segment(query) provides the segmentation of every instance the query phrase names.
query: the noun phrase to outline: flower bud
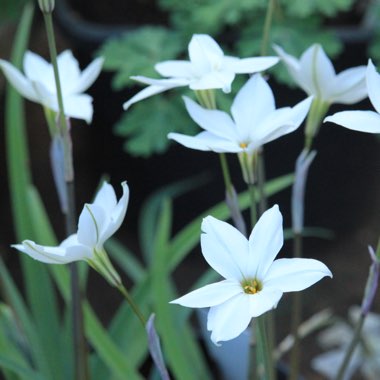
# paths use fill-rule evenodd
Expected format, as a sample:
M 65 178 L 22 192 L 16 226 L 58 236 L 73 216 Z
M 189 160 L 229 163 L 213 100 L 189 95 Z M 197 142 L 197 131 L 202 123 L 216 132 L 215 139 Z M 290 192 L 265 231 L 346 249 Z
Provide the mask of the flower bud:
M 43 13 L 48 14 L 53 12 L 55 5 L 55 0 L 38 0 L 38 3 L 40 8 Z

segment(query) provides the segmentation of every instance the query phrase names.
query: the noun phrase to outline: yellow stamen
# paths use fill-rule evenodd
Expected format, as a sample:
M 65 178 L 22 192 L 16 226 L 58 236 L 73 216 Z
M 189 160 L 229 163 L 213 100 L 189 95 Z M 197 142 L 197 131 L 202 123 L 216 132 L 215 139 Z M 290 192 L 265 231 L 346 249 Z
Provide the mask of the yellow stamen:
M 247 148 L 248 144 L 246 143 L 240 143 L 239 146 L 243 149 Z

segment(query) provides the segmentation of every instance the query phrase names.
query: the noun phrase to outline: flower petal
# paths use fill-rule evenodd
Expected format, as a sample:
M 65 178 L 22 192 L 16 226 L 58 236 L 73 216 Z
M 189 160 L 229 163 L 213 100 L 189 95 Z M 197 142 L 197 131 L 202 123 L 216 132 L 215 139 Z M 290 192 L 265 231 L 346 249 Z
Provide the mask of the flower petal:
M 201 228 L 203 232 L 201 236 L 201 241 L 202 253 L 209 265 L 226 279 L 233 279 L 239 282 L 245 278 L 246 269 L 248 258 L 248 243 L 246 238 L 235 228 L 229 224 L 219 220 L 211 216 L 207 216 L 203 220 Z
M 98 57 L 88 65 L 84 71 L 80 75 L 75 85 L 72 89 L 72 93 L 81 93 L 87 90 L 94 82 L 98 77 L 102 69 L 102 66 L 104 62 L 104 57 Z
M 78 229 L 77 237 L 80 244 L 82 244 L 91 248 L 96 247 L 100 240 L 101 236 L 101 232 L 105 229 L 103 224 L 107 223 L 106 216 L 107 216 L 103 208 L 93 204 L 85 204 L 79 218 Z
M 24 97 L 35 102 L 39 102 L 38 97 L 30 81 L 15 67 L 8 62 L 0 59 L 0 66 L 4 74 L 9 81 L 16 90 Z
M 368 95 L 372 104 L 377 112 L 378 113 L 380 113 L 380 95 L 379 91 L 380 81 L 380 76 L 377 72 L 376 69 L 371 60 L 369 60 L 366 73 L 366 83 L 368 91 Z
M 224 70 L 214 70 L 203 74 L 200 78 L 194 79 L 190 82 L 189 87 L 190 89 L 195 90 L 220 89 L 222 89 L 225 93 L 229 93 L 231 90 L 231 85 L 236 75 L 232 71 Z
M 250 131 L 254 130 L 267 116 L 275 110 L 275 103 L 273 93 L 269 86 L 260 74 L 254 74 L 239 91 L 236 96 L 231 107 L 231 112 L 239 132 L 240 138 L 247 139 L 250 135 Z
M 254 227 L 249 238 L 249 261 L 245 271 L 248 277 L 253 278 L 257 276 L 259 280 L 263 280 L 268 269 L 277 255 L 283 244 L 284 239 L 283 237 L 282 216 L 280 211 L 278 205 L 274 205 L 274 206 L 262 214 L 262 215 Z
M 109 216 L 108 223 L 103 226 L 106 227 L 102 229 L 99 243 L 102 244 L 119 229 L 125 217 L 128 205 L 129 199 L 129 188 L 126 182 L 122 183 L 123 194 L 116 206 L 109 211 L 111 212 Z
M 83 120 L 90 124 L 92 120 L 93 112 L 92 97 L 86 94 L 78 94 L 76 95 L 64 96 L 64 110 L 67 117 L 75 118 Z
M 231 298 L 222 304 L 210 308 L 209 315 L 208 313 L 207 329 L 212 331 L 211 335 L 211 339 L 217 346 L 219 341 L 226 341 L 237 337 L 247 328 L 251 319 L 249 297 L 246 293 L 241 293 Z
M 155 70 L 161 75 L 165 77 L 188 78 L 194 77 L 194 74 L 191 62 L 182 60 L 170 60 L 168 61 L 160 62 L 155 65 Z
M 58 67 L 63 96 L 75 93 L 74 89 L 80 82 L 80 77 L 81 73 L 78 62 L 70 50 L 66 50 L 58 55 L 57 60 Z M 55 80 L 53 83 L 55 88 Z
M 56 89 L 53 69 L 50 63 L 49 63 L 44 59 L 40 56 L 28 50 L 24 55 L 23 62 L 23 66 L 24 72 L 26 76 L 29 80 L 41 83 L 52 93 L 56 93 Z
M 105 212 L 109 212 L 114 209 L 117 203 L 117 200 L 115 192 L 113 186 L 108 183 L 105 180 L 96 195 L 93 204 L 95 204 L 100 207 L 103 208 Z
M 65 264 L 69 262 L 66 256 L 66 249 L 61 247 L 41 246 L 32 241 L 28 240 L 24 240 L 21 244 L 12 245 L 12 247 L 28 255 L 34 259 L 44 263 L 53 264 Z
M 255 294 L 249 296 L 250 309 L 250 313 L 251 317 L 257 317 L 277 307 L 277 305 L 283 294 L 283 292 L 278 289 L 268 288 L 270 289 L 264 287 L 261 291 Z
M 317 260 L 311 259 L 291 258 L 293 259 L 279 259 L 274 261 L 268 270 L 264 280 L 263 286 L 272 288 L 279 289 L 283 292 L 301 291 L 311 286 L 326 276 L 332 277 L 332 274 L 325 264 Z
M 226 113 L 222 111 L 218 110 L 212 110 L 206 109 L 202 107 L 191 99 L 187 97 L 183 97 L 185 104 L 187 110 L 191 118 L 200 126 L 207 131 L 213 134 L 222 138 L 237 141 L 236 129 L 234 124 L 230 116 Z
M 367 92 L 366 81 L 366 66 L 358 66 L 343 71 L 336 76 L 335 81 L 335 87 L 330 102 L 346 104 L 352 104 L 358 102 L 362 100 L 368 96 Z
M 207 285 L 203 287 L 193 291 L 181 297 L 170 302 L 171 303 L 178 304 L 187 307 L 199 308 L 215 306 L 221 304 L 225 302 L 236 295 L 242 292 L 242 287 L 238 282 L 229 280 L 224 280 L 219 282 Z
M 240 59 L 235 57 L 225 56 L 223 60 L 223 64 L 224 68 L 236 74 L 249 74 L 263 71 L 273 66 L 278 63 L 279 59 L 278 57 L 253 57 Z
M 331 122 L 340 125 L 349 129 L 361 132 L 374 133 L 380 133 L 380 116 L 378 113 L 371 111 L 342 111 L 344 112 L 339 112 L 325 118 L 323 122 Z

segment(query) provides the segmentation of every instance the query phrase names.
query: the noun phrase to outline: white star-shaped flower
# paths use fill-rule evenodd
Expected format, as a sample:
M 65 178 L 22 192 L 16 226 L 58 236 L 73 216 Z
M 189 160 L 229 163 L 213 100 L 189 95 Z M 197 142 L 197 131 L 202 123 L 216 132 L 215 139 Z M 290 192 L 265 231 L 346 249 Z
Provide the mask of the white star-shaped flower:
M 201 246 L 204 257 L 210 266 L 222 276 L 225 280 L 202 287 L 170 302 L 188 307 L 199 308 L 210 307 L 208 315 L 207 328 L 211 333 L 211 339 L 215 344 L 235 338 L 247 328 L 252 318 L 257 317 L 276 307 L 284 292 L 288 292 L 304 290 L 326 276 L 332 276 L 330 271 L 322 262 L 311 259 L 280 259 L 274 260 L 283 244 L 282 216 L 277 204 L 263 214 L 255 226 L 248 240 L 236 229 L 227 223 L 209 216 L 204 219 L 202 225 Z
M 359 111 L 361 110 L 339 112 L 325 118 L 323 122 L 332 122 L 352 130 L 370 133 L 380 133 L 380 76 L 377 72 L 376 69 L 371 60 L 369 60 L 366 73 L 366 82 L 369 98 L 376 111 Z
M 103 246 L 106 240 L 114 234 L 119 228 L 125 216 L 128 204 L 129 196 L 129 189 L 126 182 L 122 182 L 123 194 L 118 202 L 113 187 L 109 184 L 105 182 L 97 194 L 93 203 L 85 205 L 79 217 L 78 229 L 77 233 L 70 236 L 66 239 L 57 247 L 39 245 L 30 240 L 25 240 L 20 244 L 13 245 L 13 247 L 35 259 L 44 263 L 53 264 L 64 264 L 76 261 L 83 260 L 87 262 L 110 281 L 114 280 L 119 278 L 109 261 L 108 257 L 104 250 Z
M 246 152 L 251 154 L 263 145 L 293 131 L 299 127 L 309 111 L 312 97 L 306 99 L 295 106 L 276 109 L 274 97 L 272 91 L 267 83 L 260 74 L 254 74 L 240 90 L 234 99 L 231 109 L 232 118 L 225 112 L 218 110 L 212 110 L 203 108 L 191 99 L 184 97 L 186 107 L 189 114 L 194 121 L 205 130 L 194 137 L 176 133 L 170 133 L 168 137 L 189 148 L 205 151 L 212 151 L 220 153 L 233 153 Z
M 134 76 L 133 79 L 149 85 L 126 102 L 123 106 L 125 110 L 135 103 L 148 97 L 176 87 L 189 86 L 190 89 L 195 90 L 221 89 L 225 92 L 229 92 L 236 74 L 250 74 L 265 70 L 277 63 L 279 59 L 276 57 L 254 57 L 242 59 L 225 55 L 220 47 L 213 38 L 208 35 L 202 34 L 194 34 L 188 46 L 189 61 L 181 60 L 173 60 L 157 63 L 155 66 L 156 71 L 167 79 L 154 79 L 141 76 Z
M 335 103 L 352 104 L 360 101 L 367 97 L 367 92 L 365 84 L 365 66 L 359 66 L 347 69 L 337 75 L 330 59 L 329 59 L 320 44 L 314 44 L 304 52 L 299 60 L 288 54 L 280 46 L 274 46 L 274 49 L 283 61 L 293 79 L 308 95 L 312 95 L 320 100 L 329 104 Z
M 92 97 L 84 93 L 93 83 L 99 75 L 103 64 L 103 58 L 96 58 L 82 73 L 77 62 L 71 51 L 67 50 L 58 55 L 57 60 L 62 92 L 65 116 L 75 118 L 82 119 L 89 123 L 91 122 L 93 113 Z M 53 66 L 41 57 L 32 52 L 28 51 L 24 54 L 23 66 L 24 74 L 7 61 L 0 59 L 0 66 L 9 81 L 21 95 L 28 99 L 56 112 L 59 111 L 56 86 L 54 77 Z

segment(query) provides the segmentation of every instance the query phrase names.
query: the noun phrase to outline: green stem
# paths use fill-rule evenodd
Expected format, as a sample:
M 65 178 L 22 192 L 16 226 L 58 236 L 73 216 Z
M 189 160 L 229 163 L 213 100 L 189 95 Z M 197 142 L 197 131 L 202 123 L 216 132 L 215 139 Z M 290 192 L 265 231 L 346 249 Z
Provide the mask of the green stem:
M 260 198 L 259 205 L 259 216 L 261 216 L 267 209 L 267 199 L 265 191 L 264 191 L 266 180 L 265 168 L 264 151 L 263 147 L 258 151 L 257 158 L 257 185 Z
M 345 354 L 345 356 L 337 374 L 335 380 L 342 380 L 344 377 L 345 372 L 351 359 L 351 357 L 357 344 L 360 342 L 361 337 L 361 333 L 364 323 L 365 319 L 365 315 L 361 314 L 358 322 L 356 325 L 353 337 L 347 350 Z
M 256 201 L 256 197 L 255 193 L 256 193 L 255 185 L 251 184 L 248 184 L 248 188 L 250 200 L 250 211 L 251 225 L 252 229 L 255 225 L 257 221 L 257 216 Z
M 293 302 L 291 320 L 291 328 L 292 334 L 294 338 L 294 343 L 291 351 L 290 358 L 290 373 L 289 380 L 295 380 L 298 378 L 300 361 L 300 338 L 299 334 L 298 329 L 301 323 L 302 317 L 302 297 L 300 292 L 296 292 L 291 296 L 293 297 L 292 302 Z M 298 258 L 302 258 L 302 236 L 300 233 L 296 233 L 294 237 L 294 250 L 293 257 Z
M 267 316 L 263 315 L 255 319 L 255 323 L 257 342 L 257 353 L 256 351 L 258 365 L 257 370 L 259 380 L 274 380 L 275 377 L 273 363 L 272 353 L 268 344 L 268 339 L 266 325 L 266 317 Z
M 231 178 L 227 160 L 225 153 L 220 153 L 219 156 L 222 172 L 226 190 L 229 195 L 232 196 L 232 192 L 233 190 Z
M 55 41 L 52 17 L 52 13 L 43 13 L 47 36 L 50 55 L 54 74 L 59 110 L 59 131 L 63 137 L 64 145 L 64 156 L 66 189 L 68 202 L 68 208 L 65 216 L 66 232 L 68 236 L 75 232 L 76 228 L 75 213 L 74 180 L 72 153 L 70 144 L 69 129 L 65 116 L 64 109 L 62 92 L 57 61 L 57 51 Z M 82 305 L 82 298 L 77 267 L 77 263 L 70 264 L 71 295 L 73 326 L 74 350 L 75 372 L 75 379 L 80 380 L 85 380 L 89 379 L 88 356 L 84 332 L 84 327 Z
M 136 315 L 139 319 L 144 329 L 145 329 L 147 321 L 137 305 L 132 298 L 127 290 L 122 283 L 117 286 L 117 288 L 124 297 Z
M 269 42 L 269 36 L 272 23 L 273 15 L 275 7 L 275 0 L 269 0 L 269 2 L 268 6 L 264 23 L 263 36 L 261 44 L 261 56 L 265 56 L 267 53 Z

